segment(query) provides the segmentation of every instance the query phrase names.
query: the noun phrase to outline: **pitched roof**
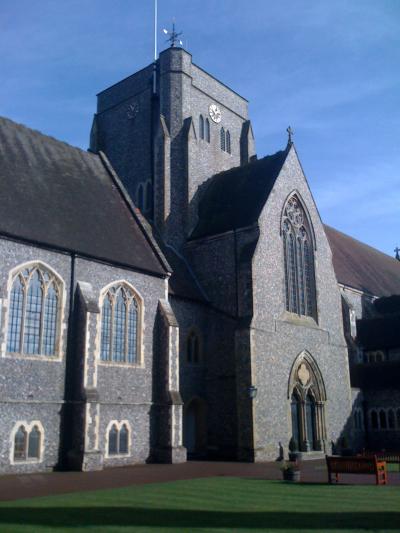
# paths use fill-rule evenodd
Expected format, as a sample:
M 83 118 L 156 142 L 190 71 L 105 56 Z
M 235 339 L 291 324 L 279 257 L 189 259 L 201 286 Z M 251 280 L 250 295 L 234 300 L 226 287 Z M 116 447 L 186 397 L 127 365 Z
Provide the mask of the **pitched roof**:
M 400 262 L 393 258 L 349 236 L 344 234 L 333 228 L 325 225 L 325 230 L 332 250 L 333 258 L 333 264 L 337 279 L 339 283 L 343 284 L 375 296 L 389 296 L 393 294 L 400 294 Z
M 218 174 L 209 179 L 201 188 L 199 206 L 199 220 L 191 235 L 191 239 L 201 238 L 252 225 L 256 222 L 279 174 L 289 151 L 286 149 L 275 154 L 250 163 L 241 167 L 236 167 Z
M 80 150 L 6 119 L 0 117 L 0 203 L 1 207 L 0 234 L 72 252 L 160 275 L 166 275 L 166 267 L 147 233 L 134 214 L 118 179 L 107 169 L 100 156 Z

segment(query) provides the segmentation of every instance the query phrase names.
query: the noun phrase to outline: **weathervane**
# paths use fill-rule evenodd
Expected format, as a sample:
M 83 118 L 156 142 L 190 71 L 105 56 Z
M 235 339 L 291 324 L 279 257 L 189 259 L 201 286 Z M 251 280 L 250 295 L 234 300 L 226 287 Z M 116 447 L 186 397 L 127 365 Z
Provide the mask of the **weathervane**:
M 175 47 L 177 43 L 182 46 L 183 46 L 183 42 L 179 38 L 182 34 L 182 32 L 176 32 L 175 27 L 175 21 L 173 21 L 172 26 L 172 31 L 168 31 L 168 30 L 164 28 L 163 30 L 164 34 L 169 35 L 169 37 L 166 41 L 171 43 L 170 47 Z
M 400 248 L 398 247 L 397 246 L 394 250 L 396 254 L 395 257 L 399 262 L 400 260 Z
M 288 128 L 286 130 L 288 134 L 288 144 L 292 144 L 293 143 L 292 138 L 292 137 L 294 134 L 293 130 L 292 130 L 291 126 L 288 126 Z

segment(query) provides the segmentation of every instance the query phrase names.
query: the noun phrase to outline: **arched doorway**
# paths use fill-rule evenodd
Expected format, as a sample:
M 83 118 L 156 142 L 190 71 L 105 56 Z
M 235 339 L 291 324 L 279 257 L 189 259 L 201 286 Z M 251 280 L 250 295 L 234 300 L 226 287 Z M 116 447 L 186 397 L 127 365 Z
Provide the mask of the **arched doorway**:
M 185 405 L 184 412 L 183 439 L 184 445 L 187 450 L 188 458 L 200 457 L 204 457 L 207 449 L 207 437 L 206 414 L 206 402 L 200 398 L 193 398 Z
M 296 359 L 292 367 L 289 381 L 288 392 L 288 399 L 290 400 L 291 418 L 291 435 L 295 440 L 300 451 L 324 450 L 326 435 L 325 412 L 326 393 L 321 373 L 315 361 L 308 352 L 302 352 Z

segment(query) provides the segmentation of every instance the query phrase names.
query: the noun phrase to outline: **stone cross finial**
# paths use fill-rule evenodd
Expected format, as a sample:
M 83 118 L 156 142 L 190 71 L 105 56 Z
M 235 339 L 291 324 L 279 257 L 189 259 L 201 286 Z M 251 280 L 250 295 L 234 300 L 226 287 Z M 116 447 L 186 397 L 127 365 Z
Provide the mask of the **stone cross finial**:
M 396 247 L 394 251 L 395 251 L 396 254 L 395 257 L 399 262 L 400 260 L 400 248 L 398 247 Z
M 294 134 L 293 130 L 292 130 L 291 126 L 288 126 L 288 128 L 286 130 L 288 134 L 288 144 L 292 144 L 293 143 L 292 138 L 292 137 Z

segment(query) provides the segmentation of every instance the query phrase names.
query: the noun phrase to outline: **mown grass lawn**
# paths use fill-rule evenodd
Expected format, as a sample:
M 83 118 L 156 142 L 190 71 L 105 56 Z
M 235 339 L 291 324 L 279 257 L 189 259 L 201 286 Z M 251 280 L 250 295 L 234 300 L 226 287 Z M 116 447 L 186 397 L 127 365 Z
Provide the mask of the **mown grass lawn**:
M 87 532 L 188 532 L 226 532 L 291 531 L 315 532 L 352 531 L 400 531 L 400 487 L 367 485 L 360 486 L 313 484 L 288 484 L 283 482 L 240 478 L 218 477 L 139 486 L 110 490 L 78 493 L 0 503 L 0 533 L 32 532 L 37 533 L 53 531 L 60 532 L 82 531 Z

